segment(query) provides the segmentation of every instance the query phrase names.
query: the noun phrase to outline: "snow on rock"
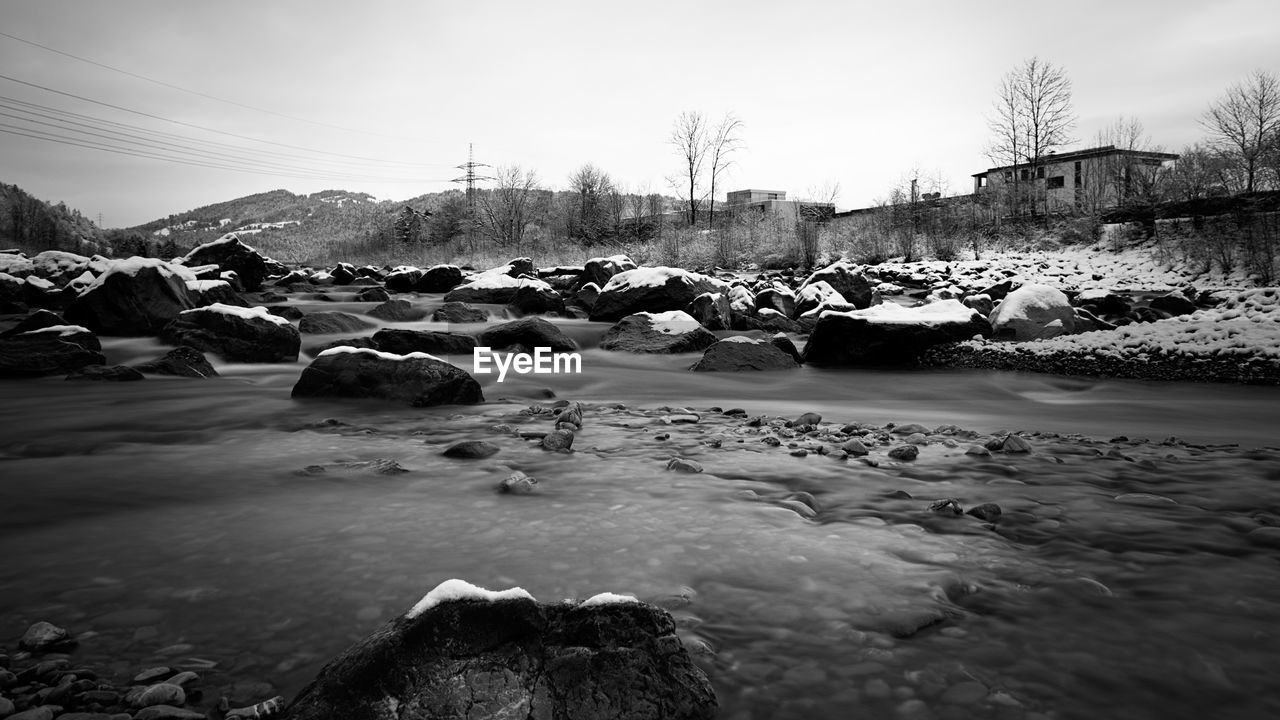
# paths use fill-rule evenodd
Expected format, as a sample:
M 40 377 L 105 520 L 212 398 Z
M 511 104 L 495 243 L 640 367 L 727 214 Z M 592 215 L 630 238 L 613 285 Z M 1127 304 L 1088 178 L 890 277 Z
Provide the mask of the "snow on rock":
M 459 302 L 505 304 L 511 302 L 521 288 L 531 288 L 535 292 L 555 294 L 555 289 L 544 281 L 527 277 L 514 277 L 503 272 L 492 270 L 471 277 L 467 282 L 457 285 L 447 292 L 444 298 L 445 302 Z
M 604 592 L 593 596 L 580 603 L 578 607 L 589 607 L 618 604 L 631 604 L 641 602 L 633 596 L 616 594 L 609 592 Z
M 414 352 L 402 354 L 396 354 L 368 348 L 361 348 L 350 346 L 338 346 L 321 351 L 316 357 L 346 354 L 363 354 L 389 361 L 402 361 L 416 359 L 425 359 L 446 362 L 440 358 L 424 352 Z
M 1076 326 L 1075 313 L 1066 295 L 1056 288 L 1044 284 L 1028 283 L 1013 291 L 997 305 L 989 319 L 997 338 L 1021 341 L 1047 338 L 1075 332 Z
M 186 311 L 180 314 L 185 315 L 192 313 L 212 312 L 230 315 L 246 320 L 261 319 L 276 325 L 287 326 L 291 324 L 287 319 L 271 314 L 266 307 L 241 307 L 220 303 L 214 303 L 205 307 Z
M 951 299 L 909 308 L 895 303 L 882 303 L 865 309 L 848 311 L 839 313 L 831 311 L 823 315 L 837 314 L 884 324 L 921 323 L 930 323 L 934 324 L 952 322 L 964 323 L 970 321 L 977 313 L 957 300 Z
M 602 335 L 599 347 L 603 350 L 663 354 L 702 351 L 716 342 L 716 336 L 704 327 L 690 315 L 682 311 L 673 310 L 659 313 L 640 312 L 624 317 Z
M 54 250 L 48 250 L 40 253 L 30 260 L 34 268 L 34 272 L 44 278 L 64 280 L 68 277 L 76 275 L 85 270 L 90 262 L 90 258 L 73 253 Z
M 670 310 L 681 310 L 686 307 L 699 295 L 706 292 L 728 292 L 729 285 L 719 279 L 677 268 L 664 267 L 630 269 L 613 275 L 603 287 L 591 310 L 591 320 L 614 321 L 637 312 L 660 312 Z
M 883 303 L 861 310 L 842 312 L 827 311 L 820 315 L 804 350 L 804 362 L 822 365 L 891 365 L 912 363 L 923 351 L 934 345 L 959 341 L 991 333 L 990 325 L 982 316 L 954 299 L 906 309 L 894 303 Z
M 153 258 L 134 256 L 126 259 L 112 261 L 102 273 L 79 294 L 82 296 L 102 286 L 114 275 L 123 275 L 135 278 L 143 269 L 155 269 L 163 278 L 171 278 L 175 277 L 185 283 L 197 280 L 196 276 L 186 268 L 180 265 Z
M 87 334 L 91 331 L 82 326 L 76 325 L 67 325 L 54 325 L 27 331 L 21 334 L 48 333 L 57 333 L 60 337 L 64 337 L 79 334 Z
M 34 263 L 29 259 L 22 255 L 10 253 L 0 253 L 0 274 L 5 274 L 17 278 L 21 278 L 27 276 L 35 271 Z
M 491 591 L 459 579 L 450 579 L 441 583 L 422 598 L 405 614 L 406 618 L 412 619 L 443 603 L 470 600 L 493 602 L 508 600 L 527 600 L 534 602 L 535 598 L 522 588 L 516 587 L 501 591 Z
M 195 307 L 196 303 L 185 283 L 197 279 L 190 271 L 183 267 L 152 258 L 132 257 L 111 262 L 102 273 L 80 291 L 67 307 L 66 318 L 70 321 L 90 328 L 96 332 L 111 335 L 150 335 L 160 331 L 181 312 Z
M 674 310 L 658 313 L 639 313 L 637 314 L 648 318 L 650 325 L 654 330 L 666 334 L 689 332 L 691 329 L 700 325 L 693 317 L 683 311 Z

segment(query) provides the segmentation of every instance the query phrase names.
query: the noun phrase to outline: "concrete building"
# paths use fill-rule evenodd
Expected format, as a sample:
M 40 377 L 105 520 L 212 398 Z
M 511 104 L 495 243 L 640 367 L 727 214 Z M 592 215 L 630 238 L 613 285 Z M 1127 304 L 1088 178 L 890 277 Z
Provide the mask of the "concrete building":
M 791 220 L 797 220 L 802 214 L 807 218 L 823 221 L 831 218 L 835 212 L 834 204 L 830 203 L 788 200 L 784 190 L 745 189 L 726 193 L 726 205 L 731 213 L 740 213 L 748 211 L 755 211 L 764 214 L 777 214 Z
M 1054 213 L 1081 210 L 1093 212 L 1117 206 L 1150 185 L 1159 171 L 1171 165 L 1180 156 L 1169 153 L 1122 149 L 1108 144 L 1101 147 L 1044 156 L 1038 161 L 1012 166 L 995 167 L 973 175 L 974 199 L 1001 216 L 1032 214 L 1033 206 L 1036 213 Z

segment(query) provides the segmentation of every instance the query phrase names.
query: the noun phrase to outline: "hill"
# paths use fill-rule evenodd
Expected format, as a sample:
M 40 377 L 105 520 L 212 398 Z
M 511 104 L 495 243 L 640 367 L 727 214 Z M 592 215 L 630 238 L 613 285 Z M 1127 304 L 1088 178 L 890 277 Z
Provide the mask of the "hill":
M 106 245 L 104 232 L 76 209 L 69 208 L 63 203 L 52 204 L 35 198 L 17 186 L 0 183 L 0 247 L 21 249 L 29 254 L 35 254 L 45 250 L 65 250 L 85 254 L 101 252 Z

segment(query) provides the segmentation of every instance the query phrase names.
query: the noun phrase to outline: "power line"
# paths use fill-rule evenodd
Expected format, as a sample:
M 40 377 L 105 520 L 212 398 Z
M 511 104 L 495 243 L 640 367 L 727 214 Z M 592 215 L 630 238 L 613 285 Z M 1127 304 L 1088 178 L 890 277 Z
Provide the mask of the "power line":
M 119 68 L 57 49 L 37 42 L 22 38 L 0 31 L 1 36 L 82 62 L 178 91 L 282 118 L 343 131 L 411 142 L 421 142 L 419 140 L 377 133 L 335 125 L 305 118 L 298 117 L 220 97 L 184 87 Z
M 474 232 L 476 224 L 475 210 L 476 202 L 476 182 L 481 181 L 491 181 L 496 179 L 494 178 L 477 174 L 476 169 L 482 167 L 492 167 L 483 163 L 474 162 L 473 144 L 469 143 L 468 161 L 456 167 L 465 171 L 463 176 L 450 181 L 456 183 L 465 183 L 466 189 L 466 203 L 468 218 L 467 232 L 469 243 L 474 250 Z

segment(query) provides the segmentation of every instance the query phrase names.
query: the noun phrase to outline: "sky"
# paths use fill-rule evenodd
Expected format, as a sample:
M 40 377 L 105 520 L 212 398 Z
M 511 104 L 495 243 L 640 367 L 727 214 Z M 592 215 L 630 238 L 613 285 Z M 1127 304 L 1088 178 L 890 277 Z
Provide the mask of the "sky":
M 1140 119 L 1153 145 L 1174 152 L 1206 136 L 1199 119 L 1212 101 L 1256 68 L 1280 74 L 1280 3 L 1273 0 L 1033 3 L 1024 0 L 871 2 L 650 0 L 642 3 L 492 0 L 486 2 L 285 0 L 202 3 L 159 0 L 0 0 L 0 182 L 15 184 L 43 200 L 64 202 L 107 227 L 131 226 L 216 202 L 279 188 L 301 193 L 337 188 L 397 200 L 456 187 L 471 146 L 477 163 L 532 169 L 546 188 L 564 189 L 573 170 L 591 162 L 625 190 L 674 194 L 682 164 L 670 139 L 677 116 L 691 110 L 715 122 L 730 114 L 741 121 L 741 145 L 716 193 L 747 188 L 785 190 L 789 197 L 817 197 L 837 187 L 839 208 L 868 207 L 912 175 L 951 195 L 970 191 L 972 174 L 986 169 L 993 101 L 1000 77 L 1034 55 L 1062 69 L 1073 83 L 1076 149 L 1091 146 L 1099 131 L 1122 116 Z

